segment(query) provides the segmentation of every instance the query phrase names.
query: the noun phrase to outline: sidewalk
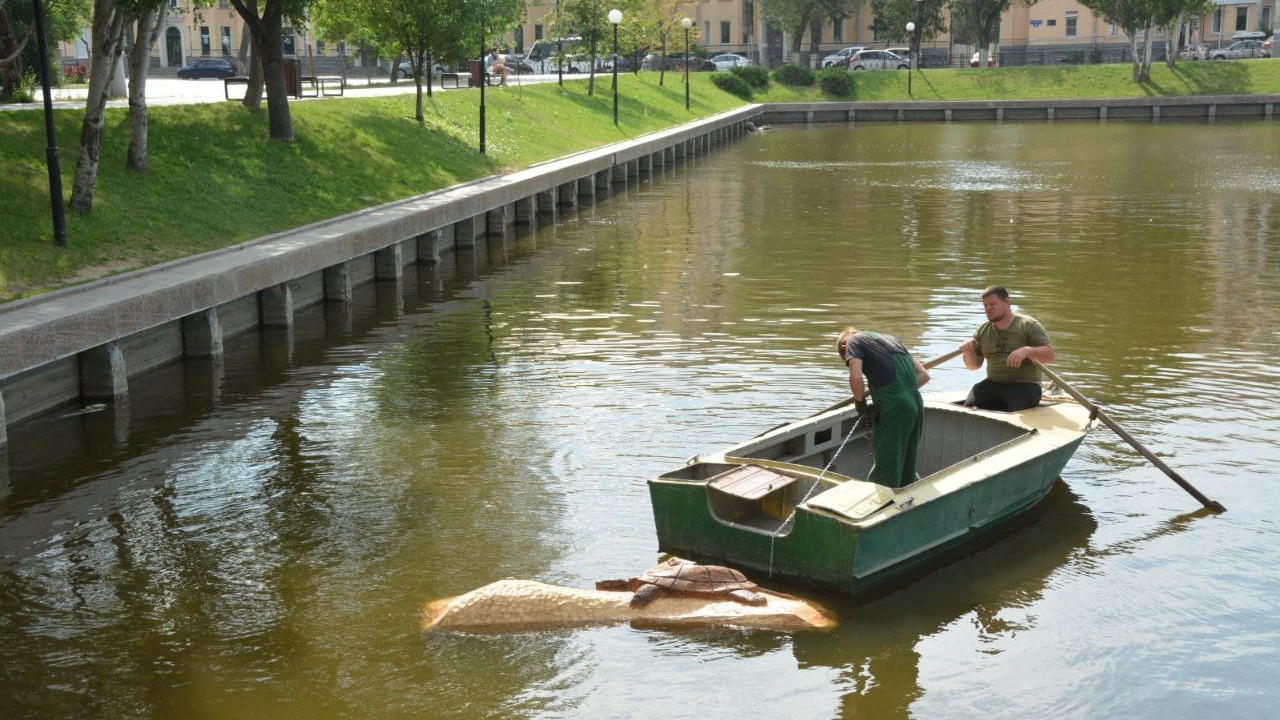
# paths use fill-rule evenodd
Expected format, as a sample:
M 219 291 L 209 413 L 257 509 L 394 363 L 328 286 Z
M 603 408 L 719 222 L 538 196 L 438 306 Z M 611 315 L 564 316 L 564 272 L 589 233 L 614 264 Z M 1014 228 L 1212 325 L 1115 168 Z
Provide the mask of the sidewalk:
M 183 80 L 166 73 L 149 75 L 146 86 L 147 104 L 151 106 L 227 102 L 224 82 L 218 79 Z M 365 97 L 410 94 L 416 90 L 412 78 L 391 83 L 385 77 L 350 74 L 342 97 Z M 87 88 L 52 88 L 51 93 L 54 109 L 83 109 L 87 93 Z M 507 87 L 518 87 L 522 84 L 535 84 L 556 81 L 557 75 L 515 75 L 509 80 Z M 0 111 L 13 110 L 43 110 L 43 93 L 37 92 L 35 102 L 27 103 L 0 104 Z M 128 107 L 127 97 L 108 100 L 107 107 Z M 237 85 L 232 88 L 232 101 L 239 101 L 245 86 Z M 432 77 L 435 81 L 431 92 L 456 92 L 454 88 L 440 89 L 438 78 Z M 313 101 L 314 97 L 290 98 L 290 102 Z M 331 96 L 322 99 L 335 99 Z

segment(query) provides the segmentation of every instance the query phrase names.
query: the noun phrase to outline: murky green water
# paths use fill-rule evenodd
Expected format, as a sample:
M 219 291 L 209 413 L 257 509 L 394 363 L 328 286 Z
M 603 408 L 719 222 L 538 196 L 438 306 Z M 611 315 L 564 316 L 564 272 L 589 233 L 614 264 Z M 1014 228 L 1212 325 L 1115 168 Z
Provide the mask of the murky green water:
M 1269 393 L 1280 379 L 1280 137 L 1273 125 L 1063 124 L 777 128 L 598 204 L 560 227 L 498 243 L 441 274 L 410 276 L 402 309 L 385 286 L 365 289 L 350 312 L 311 310 L 294 331 L 234 345 L 222 367 L 196 364 L 157 371 L 124 408 L 55 417 L 10 430 L 8 491 L 0 504 L 0 710 L 5 718 L 1036 718 L 1261 718 L 1280 703 L 1280 635 L 1275 473 L 1280 416 Z M 1229 512 L 1215 518 L 1103 427 L 1087 439 L 1038 522 L 887 597 L 858 607 L 823 596 L 842 616 L 839 630 L 816 636 L 737 631 L 653 632 L 623 626 L 497 636 L 424 634 L 417 629 L 422 603 L 511 575 L 576 586 L 640 571 L 657 557 L 645 479 L 689 458 L 829 404 L 848 390 L 831 341 L 847 322 L 896 334 L 926 359 L 951 351 L 982 320 L 978 291 L 996 281 L 1011 287 L 1017 306 L 1044 321 L 1058 350 L 1057 370 Z M 956 360 L 935 372 L 934 390 L 961 390 L 977 379 Z

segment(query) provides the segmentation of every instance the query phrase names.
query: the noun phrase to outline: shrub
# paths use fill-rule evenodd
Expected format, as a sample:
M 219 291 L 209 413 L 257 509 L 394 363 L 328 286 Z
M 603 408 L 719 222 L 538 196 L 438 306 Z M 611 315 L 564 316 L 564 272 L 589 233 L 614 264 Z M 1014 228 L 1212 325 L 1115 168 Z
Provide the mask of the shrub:
M 754 90 L 765 90 L 768 86 L 769 78 L 768 71 L 760 66 L 735 67 L 731 69 L 731 73 L 741 78 Z
M 815 76 L 812 70 L 806 67 L 791 63 L 787 63 L 780 66 L 774 71 L 773 76 L 775 80 L 785 85 L 796 86 L 812 86 L 815 81 Z
M 752 89 L 744 79 L 737 74 L 717 72 L 711 76 L 712 82 L 720 89 L 747 100 L 750 100 L 752 96 Z
M 77 84 L 84 84 L 88 82 L 90 69 L 88 65 L 84 63 L 75 63 L 63 67 L 63 76 L 66 82 Z
M 854 81 L 852 73 L 841 67 L 834 67 L 824 69 L 818 73 L 817 81 L 822 91 L 828 95 L 836 97 L 848 97 L 852 95 L 854 90 Z

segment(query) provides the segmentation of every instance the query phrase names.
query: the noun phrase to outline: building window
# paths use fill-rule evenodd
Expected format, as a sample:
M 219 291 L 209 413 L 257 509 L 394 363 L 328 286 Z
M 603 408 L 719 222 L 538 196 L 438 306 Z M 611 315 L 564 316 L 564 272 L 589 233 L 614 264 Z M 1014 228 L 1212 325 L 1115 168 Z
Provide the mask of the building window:
M 1221 7 L 1219 7 L 1214 10 L 1211 24 L 1211 33 L 1217 35 L 1222 33 L 1223 18 L 1222 15 L 1223 11 Z
M 544 25 L 539 23 L 540 24 L 535 24 L 534 31 L 534 41 L 539 40 L 545 38 L 545 30 Z
M 731 36 L 730 21 L 720 21 L 720 43 L 726 45 L 731 42 Z
M 231 39 L 231 28 L 227 26 L 220 27 L 221 37 L 221 48 L 223 56 L 228 56 L 232 54 Z
M 1235 31 L 1244 31 L 1248 29 L 1248 6 L 1236 6 L 1236 16 Z
M 833 41 L 840 44 L 843 44 L 843 21 L 837 21 L 833 23 Z
M 317 55 L 324 55 L 326 51 L 326 46 L 324 41 L 316 39 L 315 42 L 315 51 Z
M 282 47 L 282 51 L 285 56 L 296 56 L 295 42 L 296 41 L 293 29 L 287 27 L 282 29 L 281 35 Z
M 1273 23 L 1272 19 L 1273 13 L 1273 6 L 1265 6 L 1261 8 L 1259 22 L 1259 28 L 1266 28 L 1273 27 Z
M 211 49 L 210 29 L 206 26 L 201 26 L 199 32 L 201 47 L 201 56 L 209 56 Z
M 1119 28 L 1117 24 L 1113 23 L 1108 23 L 1108 36 L 1115 37 L 1119 35 Z
M 1074 12 L 1067 12 L 1065 20 L 1065 37 L 1077 37 L 1077 25 L 1078 15 Z
M 1046 24 L 1046 26 L 1051 27 L 1055 27 L 1056 25 L 1056 19 L 1047 19 Z
M 709 20 L 704 21 L 704 26 L 702 36 L 705 40 L 709 41 L 712 36 L 711 33 L 711 24 Z M 710 0 L 702 0 L 706 2 Z

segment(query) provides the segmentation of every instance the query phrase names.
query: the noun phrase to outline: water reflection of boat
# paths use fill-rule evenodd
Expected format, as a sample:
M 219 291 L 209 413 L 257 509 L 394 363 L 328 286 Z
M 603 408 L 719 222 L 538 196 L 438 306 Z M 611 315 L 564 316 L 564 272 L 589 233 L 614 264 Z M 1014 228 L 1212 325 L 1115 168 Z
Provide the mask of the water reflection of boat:
M 1015 414 L 970 410 L 939 399 L 926 400 L 925 433 L 918 467 L 922 479 L 896 490 L 862 480 L 869 473 L 869 439 L 853 407 L 840 407 L 785 425 L 723 451 L 691 460 L 687 465 L 648 481 L 660 550 L 705 562 L 738 566 L 752 576 L 861 594 L 892 578 L 917 568 L 1034 507 L 1047 493 L 1088 430 L 1088 411 L 1073 403 L 1044 404 Z
M 843 694 L 841 717 L 908 718 L 910 705 L 920 695 L 918 642 L 968 614 L 984 637 L 1000 637 L 1016 629 L 1000 617 L 1003 609 L 1029 606 L 1041 598 L 1052 576 L 1077 557 L 1084 561 L 1088 553 L 1087 544 L 1096 528 L 1096 521 L 1063 482 L 1054 483 L 1048 496 L 1034 510 L 985 538 L 985 546 L 873 600 L 854 605 L 849 598 L 812 596 L 841 614 L 840 624 L 829 634 L 793 637 L 793 650 L 800 667 L 818 666 L 836 668 L 846 675 L 848 691 Z

